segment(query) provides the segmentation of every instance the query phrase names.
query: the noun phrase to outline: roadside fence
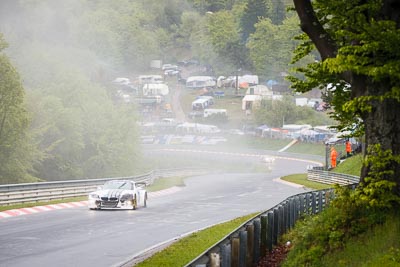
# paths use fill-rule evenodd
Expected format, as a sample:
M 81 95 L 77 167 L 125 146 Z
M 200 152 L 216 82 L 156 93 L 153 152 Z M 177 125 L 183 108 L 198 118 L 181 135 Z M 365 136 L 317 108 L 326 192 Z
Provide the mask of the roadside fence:
M 333 172 L 324 170 L 324 168 L 319 166 L 309 166 L 307 169 L 307 174 L 308 178 L 307 179 L 311 181 L 327 184 L 352 185 L 350 184 L 353 184 L 358 183 L 360 178 L 356 176 Z
M 297 194 L 288 198 L 272 208 L 258 215 L 246 222 L 200 255 L 184 267 L 249 267 L 257 265 L 261 259 L 277 245 L 280 237 L 294 227 L 296 221 L 305 216 L 319 213 L 324 210 L 335 196 L 333 188 Z M 329 172 L 314 167 L 308 169 L 309 179 L 311 174 L 312 180 L 330 184 L 340 183 L 338 184 L 348 186 L 354 189 L 359 181 L 359 177 Z

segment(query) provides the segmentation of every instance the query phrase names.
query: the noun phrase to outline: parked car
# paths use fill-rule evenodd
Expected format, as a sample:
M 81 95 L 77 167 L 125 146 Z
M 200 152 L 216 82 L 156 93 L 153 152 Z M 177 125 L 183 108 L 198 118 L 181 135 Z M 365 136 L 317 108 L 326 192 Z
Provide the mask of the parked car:
M 163 71 L 170 70 L 179 70 L 179 69 L 177 65 L 169 64 L 164 64 L 162 65 L 162 69 Z
M 169 76 L 174 76 L 179 74 L 180 72 L 180 70 L 168 69 L 166 71 L 165 69 L 164 75 Z
M 144 183 L 137 183 L 133 181 L 129 180 L 110 180 L 112 181 L 107 181 L 104 185 L 99 187 L 97 191 L 89 193 L 88 198 L 88 205 L 89 209 L 113 209 L 117 208 L 130 209 L 136 210 L 139 206 L 146 207 L 147 205 L 147 191 L 143 188 Z

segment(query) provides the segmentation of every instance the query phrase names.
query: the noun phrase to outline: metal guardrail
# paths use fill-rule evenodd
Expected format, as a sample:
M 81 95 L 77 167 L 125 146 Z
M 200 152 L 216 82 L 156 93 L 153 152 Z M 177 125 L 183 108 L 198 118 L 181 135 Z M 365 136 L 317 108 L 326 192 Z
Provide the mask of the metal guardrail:
M 97 189 L 98 186 L 104 184 L 106 181 L 123 179 L 132 180 L 136 182 L 143 182 L 150 186 L 156 179 L 163 177 L 167 177 L 183 175 L 184 176 L 205 173 L 205 170 L 179 169 L 171 169 L 167 170 L 159 170 L 136 176 L 107 178 L 81 180 L 59 181 L 32 183 L 0 185 L 0 206 L 4 205 L 21 204 L 31 202 L 58 200 L 74 197 L 85 196 L 89 193 Z
M 307 171 L 308 180 L 321 183 L 327 184 L 331 184 L 348 185 L 354 184 L 359 182 L 360 178 L 356 176 L 338 173 L 327 171 L 322 168 L 324 167 L 310 167 Z
M 290 197 L 279 204 L 249 220 L 190 262 L 184 267 L 220 267 L 243 266 L 254 266 L 259 263 L 260 259 L 273 249 L 278 243 L 279 237 L 294 227 L 296 221 L 300 218 L 306 215 L 317 214 L 326 208 L 334 197 L 334 189 L 327 189 L 298 194 Z M 347 179 L 343 173 L 341 177 L 346 185 L 354 189 L 359 181 L 357 176 L 357 182 L 349 185 L 346 181 L 351 181 L 355 177 L 348 175 Z M 333 183 L 337 183 L 336 179 L 330 179 Z

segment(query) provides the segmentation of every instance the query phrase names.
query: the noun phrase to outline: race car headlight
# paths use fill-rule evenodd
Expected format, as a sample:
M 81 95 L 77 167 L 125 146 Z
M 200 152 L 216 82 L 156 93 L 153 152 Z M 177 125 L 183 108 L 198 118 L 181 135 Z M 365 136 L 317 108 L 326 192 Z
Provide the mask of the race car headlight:
M 122 201 L 126 201 L 132 199 L 132 196 L 129 194 L 125 194 L 121 196 L 120 200 Z
M 89 194 L 89 198 L 92 199 L 100 199 L 99 195 L 97 194 Z

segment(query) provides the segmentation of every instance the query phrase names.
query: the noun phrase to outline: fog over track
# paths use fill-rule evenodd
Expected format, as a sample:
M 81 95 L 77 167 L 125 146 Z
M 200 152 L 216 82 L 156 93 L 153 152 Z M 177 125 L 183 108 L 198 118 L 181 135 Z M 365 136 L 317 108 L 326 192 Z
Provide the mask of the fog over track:
M 85 207 L 65 209 L 0 219 L 2 230 L 0 234 L 0 266 L 107 266 L 119 266 L 137 254 L 151 247 L 189 232 L 251 213 L 264 211 L 272 207 L 291 195 L 303 192 L 307 189 L 292 186 L 284 183 L 278 182 L 275 178 L 294 173 L 303 173 L 311 162 L 303 160 L 293 160 L 286 155 L 275 159 L 268 173 L 221 173 L 190 177 L 185 180 L 185 186 L 173 194 L 155 196 L 148 201 L 148 207 L 135 210 L 90 211 Z M 151 153 L 168 153 L 172 156 L 178 153 L 190 153 L 157 149 Z M 230 164 L 230 159 L 235 157 L 241 158 L 237 155 L 222 155 L 218 155 L 226 158 L 226 164 Z M 207 153 L 192 153 L 196 157 Z M 250 157 L 243 156 L 243 160 Z

